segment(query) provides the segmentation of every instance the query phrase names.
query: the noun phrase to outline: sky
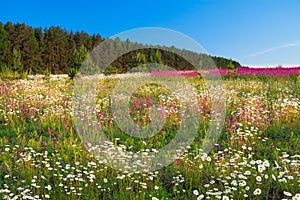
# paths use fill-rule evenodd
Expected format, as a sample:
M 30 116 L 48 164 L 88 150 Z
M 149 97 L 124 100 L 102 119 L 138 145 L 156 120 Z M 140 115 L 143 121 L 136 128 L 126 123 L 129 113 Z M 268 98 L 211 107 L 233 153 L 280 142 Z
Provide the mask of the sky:
M 300 0 L 166 0 L 156 1 L 126 0 L 93 1 L 89 0 L 83 1 L 18 1 L 1 1 L 0 22 L 5 23 L 9 21 L 23 23 L 35 27 L 42 27 L 59 26 L 68 30 L 77 31 L 83 30 L 90 34 L 98 33 L 104 37 L 111 37 L 127 30 L 146 27 L 158 27 L 177 31 L 191 38 L 203 47 L 208 54 L 215 56 L 220 56 L 238 61 L 244 66 L 258 67 L 285 66 L 300 66 Z

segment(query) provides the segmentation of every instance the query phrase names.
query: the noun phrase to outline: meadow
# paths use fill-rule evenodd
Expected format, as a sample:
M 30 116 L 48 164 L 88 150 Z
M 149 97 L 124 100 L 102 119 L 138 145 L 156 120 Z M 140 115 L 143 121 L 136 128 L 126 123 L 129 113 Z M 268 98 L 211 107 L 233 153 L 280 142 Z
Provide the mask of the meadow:
M 224 92 L 226 103 L 226 112 L 223 129 L 212 150 L 208 153 L 202 152 L 202 143 L 210 123 L 211 113 L 211 103 L 209 93 L 206 89 L 205 81 L 194 72 L 181 73 L 193 87 L 199 113 L 199 126 L 196 137 L 186 149 L 184 154 L 174 160 L 172 164 L 155 171 L 142 171 L 134 173 L 110 168 L 88 151 L 87 145 L 81 141 L 79 128 L 75 125 L 72 105 L 74 82 L 66 78 L 51 80 L 47 78 L 20 80 L 0 80 L 0 199 L 159 199 L 300 199 L 300 72 L 294 69 L 293 73 L 280 76 L 280 72 L 259 72 L 231 71 L 222 72 Z M 151 122 L 149 115 L 150 107 L 154 104 L 163 105 L 166 118 L 165 124 L 160 131 L 147 138 L 136 138 L 122 132 L 115 122 L 115 117 L 111 110 L 111 97 L 112 91 L 119 78 L 112 77 L 99 80 L 97 87 L 97 110 L 95 114 L 99 125 L 113 144 L 132 152 L 153 152 L 169 143 L 175 136 L 181 121 L 180 97 L 173 96 L 167 88 L 153 84 L 145 85 L 134 92 L 130 99 L 130 116 L 136 124 L 144 126 Z M 152 73 L 151 76 L 177 76 L 175 73 Z

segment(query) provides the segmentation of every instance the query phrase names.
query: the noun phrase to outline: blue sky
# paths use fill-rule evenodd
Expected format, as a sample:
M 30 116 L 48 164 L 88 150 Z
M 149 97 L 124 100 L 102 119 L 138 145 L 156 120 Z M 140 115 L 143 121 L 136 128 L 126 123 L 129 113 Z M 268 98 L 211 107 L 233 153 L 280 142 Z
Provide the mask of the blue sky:
M 34 27 L 49 27 L 55 24 L 72 31 L 83 30 L 90 34 L 99 33 L 106 38 L 130 29 L 145 27 L 161 27 L 178 31 L 196 40 L 209 54 L 234 59 L 247 66 L 274 66 L 278 65 L 291 66 L 300 66 L 300 0 L 186 0 L 144 1 L 138 0 L 118 1 L 114 0 L 106 1 L 60 1 L 55 0 L 51 1 L 6 1 L 1 3 L 0 21 L 4 23 L 8 21 L 25 23 Z

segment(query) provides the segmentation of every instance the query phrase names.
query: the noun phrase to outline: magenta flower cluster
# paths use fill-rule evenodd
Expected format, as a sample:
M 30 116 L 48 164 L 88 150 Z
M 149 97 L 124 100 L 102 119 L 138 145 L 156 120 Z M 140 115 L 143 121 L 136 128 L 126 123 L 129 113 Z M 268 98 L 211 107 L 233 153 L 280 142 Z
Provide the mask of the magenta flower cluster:
M 222 76 L 248 76 L 252 75 L 257 76 L 270 76 L 283 77 L 287 77 L 291 75 L 299 75 L 300 73 L 300 67 L 284 68 L 249 68 L 244 67 L 232 70 L 227 69 L 211 70 L 205 70 L 201 71 L 201 73 L 210 74 L 219 74 Z M 189 71 L 153 71 L 152 70 L 151 75 L 156 77 L 161 76 L 176 76 L 193 77 L 197 77 L 199 74 L 197 70 L 191 70 Z
M 231 75 L 238 76 L 247 76 L 251 75 L 260 76 L 267 76 L 286 77 L 292 75 L 299 75 L 300 73 L 300 67 L 294 67 L 292 68 L 239 68 L 235 70 L 222 69 L 218 70 L 206 70 L 205 73 L 219 74 L 223 76 L 227 76 Z

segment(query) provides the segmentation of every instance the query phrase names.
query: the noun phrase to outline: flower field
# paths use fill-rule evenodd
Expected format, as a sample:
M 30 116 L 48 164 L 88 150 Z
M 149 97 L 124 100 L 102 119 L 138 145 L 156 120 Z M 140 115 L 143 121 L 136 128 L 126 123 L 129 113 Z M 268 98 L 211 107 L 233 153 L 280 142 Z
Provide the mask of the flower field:
M 67 78 L 52 80 L 41 79 L 0 81 L 0 199 L 170 199 L 300 199 L 300 78 L 299 71 L 278 76 L 260 72 L 263 77 L 251 76 L 249 72 L 237 70 L 237 74 L 242 73 L 249 76 L 226 77 L 223 81 L 224 93 L 226 101 L 226 115 L 221 133 L 212 150 L 207 153 L 202 150 L 202 143 L 209 127 L 211 115 L 211 100 L 205 82 L 193 72 L 183 74 L 194 90 L 195 99 L 199 113 L 199 126 L 196 137 L 186 149 L 184 154 L 174 160 L 172 164 L 155 171 L 144 171 L 135 173 L 113 169 L 89 153 L 87 146 L 80 140 L 80 132 L 75 125 L 72 100 L 74 85 L 72 81 Z M 182 97 L 174 96 L 163 86 L 152 84 L 146 85 L 135 91 L 131 97 L 128 112 L 133 121 L 141 126 L 146 126 L 152 120 L 149 114 L 152 105 L 161 104 L 166 117 L 164 126 L 156 133 L 147 138 L 136 138 L 122 132 L 115 122 L 115 116 L 111 111 L 111 95 L 118 78 L 99 79 L 97 87 L 97 110 L 95 114 L 99 125 L 113 144 L 129 151 L 138 152 L 154 152 L 166 145 L 174 138 L 181 122 L 180 113 L 182 109 L 179 103 Z M 166 76 L 178 76 L 173 73 L 165 73 Z M 161 76 L 154 72 L 153 76 Z
M 291 68 L 238 68 L 233 70 L 225 69 L 213 70 L 215 69 L 207 70 L 202 70 L 203 73 L 208 74 L 219 74 L 223 76 L 223 77 L 230 76 L 261 76 L 266 77 L 264 76 L 271 77 L 269 76 L 278 77 L 288 77 L 292 75 L 299 75 L 300 73 L 300 67 L 293 67 Z M 164 76 L 166 75 L 179 76 L 181 75 L 187 77 L 197 77 L 198 75 L 197 71 L 196 71 L 190 70 L 192 71 L 174 71 L 154 72 L 150 73 L 154 76 Z

